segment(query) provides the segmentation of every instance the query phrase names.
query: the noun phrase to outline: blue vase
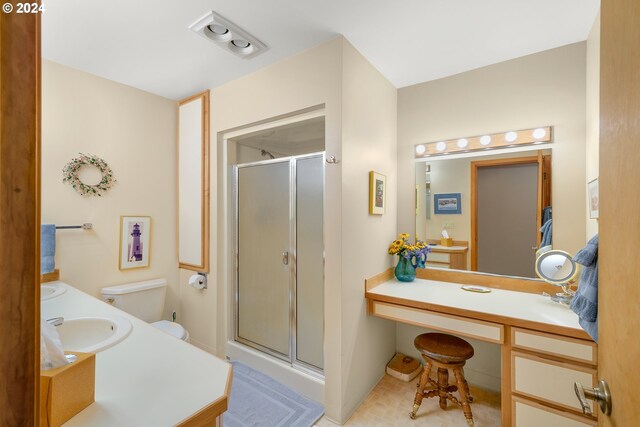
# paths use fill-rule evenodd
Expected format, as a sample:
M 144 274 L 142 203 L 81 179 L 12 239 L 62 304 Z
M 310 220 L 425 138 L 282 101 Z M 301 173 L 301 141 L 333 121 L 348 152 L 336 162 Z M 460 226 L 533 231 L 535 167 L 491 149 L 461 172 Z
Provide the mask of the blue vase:
M 398 280 L 402 282 L 413 282 L 416 276 L 415 268 L 410 258 L 406 258 L 402 256 L 399 256 L 399 260 L 395 269 L 395 275 Z

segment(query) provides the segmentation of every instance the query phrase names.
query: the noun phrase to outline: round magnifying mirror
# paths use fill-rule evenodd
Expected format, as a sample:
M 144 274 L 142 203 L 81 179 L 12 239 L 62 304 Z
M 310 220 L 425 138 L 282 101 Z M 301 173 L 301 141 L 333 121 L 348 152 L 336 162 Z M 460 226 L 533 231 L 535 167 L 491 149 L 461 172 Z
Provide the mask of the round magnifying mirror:
M 540 253 L 536 260 L 535 269 L 537 275 L 546 282 L 559 286 L 565 285 L 574 279 L 578 273 L 578 266 L 573 260 L 572 255 L 564 251 L 558 250 L 550 250 Z

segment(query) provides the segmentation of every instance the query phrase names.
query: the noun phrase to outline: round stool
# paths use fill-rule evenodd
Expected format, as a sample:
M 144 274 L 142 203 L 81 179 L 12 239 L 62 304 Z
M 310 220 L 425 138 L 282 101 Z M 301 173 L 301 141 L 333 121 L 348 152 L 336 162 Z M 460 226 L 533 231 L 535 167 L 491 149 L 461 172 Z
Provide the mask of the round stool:
M 447 398 L 462 408 L 469 427 L 474 425 L 470 404 L 474 398 L 470 397 L 468 384 L 464 376 L 463 367 L 466 361 L 474 355 L 474 349 L 467 341 L 451 335 L 439 333 L 426 333 L 415 337 L 414 344 L 426 361 L 419 381 L 412 411 L 409 416 L 414 420 L 424 397 L 439 397 L 439 406 L 445 410 L 447 406 Z M 449 368 L 453 371 L 457 385 L 449 385 Z M 429 377 L 432 366 L 437 367 L 437 381 Z M 460 397 L 460 401 L 451 393 L 458 391 Z M 427 390 L 427 383 L 435 388 Z

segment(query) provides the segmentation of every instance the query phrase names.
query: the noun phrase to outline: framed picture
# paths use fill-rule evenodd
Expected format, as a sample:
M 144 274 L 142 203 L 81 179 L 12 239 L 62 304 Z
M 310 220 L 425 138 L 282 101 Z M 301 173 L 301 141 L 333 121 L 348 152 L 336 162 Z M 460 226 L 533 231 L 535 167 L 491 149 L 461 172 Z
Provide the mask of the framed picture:
M 591 219 L 595 219 L 599 218 L 599 179 L 597 178 L 588 183 L 589 210 L 590 216 Z
M 372 214 L 381 215 L 385 213 L 386 187 L 386 177 L 383 175 L 370 170 L 369 177 L 370 184 L 369 207 L 369 213 Z
M 434 194 L 434 214 L 461 214 L 461 193 L 448 193 L 446 194 Z
M 121 216 L 120 229 L 120 242 L 119 269 L 123 270 L 148 267 L 150 264 L 150 242 L 151 220 L 149 216 Z

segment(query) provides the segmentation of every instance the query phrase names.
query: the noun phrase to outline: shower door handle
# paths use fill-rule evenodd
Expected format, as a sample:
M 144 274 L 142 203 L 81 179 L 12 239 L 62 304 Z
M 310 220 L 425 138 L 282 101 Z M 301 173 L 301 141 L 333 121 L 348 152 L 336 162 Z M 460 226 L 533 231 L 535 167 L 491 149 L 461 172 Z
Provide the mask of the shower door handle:
M 282 254 L 282 261 L 283 265 L 288 265 L 289 263 L 289 253 L 288 251 L 284 251 Z

